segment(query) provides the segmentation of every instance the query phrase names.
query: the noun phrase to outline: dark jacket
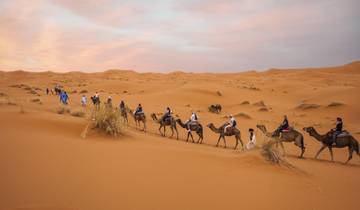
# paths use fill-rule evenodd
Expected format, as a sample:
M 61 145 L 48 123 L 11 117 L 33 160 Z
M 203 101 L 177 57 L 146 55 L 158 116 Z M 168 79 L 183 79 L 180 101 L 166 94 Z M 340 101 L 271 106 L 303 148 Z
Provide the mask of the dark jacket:
M 341 121 L 337 121 L 336 126 L 336 131 L 341 132 L 343 128 L 343 123 Z

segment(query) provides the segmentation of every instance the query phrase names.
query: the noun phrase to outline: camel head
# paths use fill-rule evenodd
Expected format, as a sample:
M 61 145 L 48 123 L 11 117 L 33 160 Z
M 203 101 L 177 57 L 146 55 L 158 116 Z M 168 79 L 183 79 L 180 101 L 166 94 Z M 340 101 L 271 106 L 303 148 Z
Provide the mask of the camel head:
M 257 123 L 256 127 L 263 132 L 267 132 L 267 130 L 265 126 L 266 125 L 258 124 Z
M 206 126 L 210 128 L 212 127 L 215 127 L 213 123 L 210 123 Z
M 157 121 L 157 117 L 155 113 L 153 113 L 152 112 L 151 117 L 154 121 Z
M 304 127 L 303 130 L 308 133 L 309 133 L 310 136 L 314 136 L 312 135 L 316 132 L 314 128 L 312 127 Z

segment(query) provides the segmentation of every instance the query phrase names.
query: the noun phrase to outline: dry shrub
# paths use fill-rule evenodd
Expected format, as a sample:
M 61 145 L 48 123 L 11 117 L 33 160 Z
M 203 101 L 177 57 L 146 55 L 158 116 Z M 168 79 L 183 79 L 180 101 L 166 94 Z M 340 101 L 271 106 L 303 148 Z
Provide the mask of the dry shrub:
M 272 146 L 276 143 L 274 141 L 270 141 L 261 146 L 261 154 L 265 159 L 271 163 L 275 164 L 279 164 L 283 161 L 278 150 Z
M 244 101 L 239 105 L 247 105 L 251 103 L 248 101 Z
M 7 94 L 0 92 L 0 97 L 6 97 L 7 95 Z
M 274 144 L 276 144 L 276 140 L 270 140 L 261 146 L 261 150 L 260 152 L 264 159 L 273 164 L 278 164 L 276 165 L 284 166 L 290 169 L 295 169 L 299 171 L 301 171 L 293 165 L 284 159 L 277 148 L 274 148 Z
M 30 94 L 31 94 L 35 95 L 40 96 L 40 94 L 38 94 L 35 90 L 31 90 L 27 92 Z
M 256 91 L 260 91 L 260 89 L 254 86 L 249 86 L 251 87 L 245 86 L 242 87 L 245 89 L 247 89 Z
M 41 103 L 40 99 L 36 98 L 35 99 L 31 99 L 30 101 L 36 103 Z
M 70 113 L 70 109 L 63 107 L 61 107 L 57 109 L 59 110 L 55 111 L 59 114 L 65 114 Z
M 79 111 L 73 111 L 75 112 L 71 112 L 71 115 L 75 117 L 85 117 L 85 112 Z
M 111 108 L 107 106 L 101 106 L 99 109 L 94 111 L 93 116 L 93 127 L 102 131 L 110 135 L 117 137 L 121 134 L 122 134 L 122 126 L 121 115 L 119 111 L 115 109 Z
M 88 91 L 86 90 L 82 90 L 81 89 L 80 94 L 88 93 Z
M 253 104 L 255 106 L 265 107 L 266 106 L 264 102 L 265 101 L 260 101 Z
M 345 104 L 338 102 L 331 102 L 331 103 L 326 106 L 329 107 L 338 107 L 346 105 Z
M 260 107 L 262 108 L 258 109 L 258 111 L 263 112 L 268 112 L 269 111 L 267 107 Z
M 295 108 L 298 109 L 305 110 L 316 109 L 320 107 L 320 105 L 316 104 L 309 104 L 303 103 L 299 105 Z
M 219 104 L 213 104 L 208 107 L 209 112 L 215 113 L 219 114 L 221 112 L 222 108 L 223 107 Z
M 218 91 L 215 93 L 219 96 L 222 96 L 222 93 L 219 91 Z

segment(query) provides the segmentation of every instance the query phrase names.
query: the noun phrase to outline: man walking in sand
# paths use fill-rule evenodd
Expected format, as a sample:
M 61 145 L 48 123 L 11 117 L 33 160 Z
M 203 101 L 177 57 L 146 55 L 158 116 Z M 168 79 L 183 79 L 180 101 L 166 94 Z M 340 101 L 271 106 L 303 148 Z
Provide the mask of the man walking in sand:
M 87 99 L 85 95 L 83 95 L 81 99 L 81 103 L 83 107 L 86 107 L 87 101 Z

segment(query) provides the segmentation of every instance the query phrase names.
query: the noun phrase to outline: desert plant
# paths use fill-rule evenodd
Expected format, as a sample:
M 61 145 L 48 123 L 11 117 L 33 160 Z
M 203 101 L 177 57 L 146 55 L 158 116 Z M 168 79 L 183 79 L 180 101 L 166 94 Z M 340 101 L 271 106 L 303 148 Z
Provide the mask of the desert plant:
M 110 135 L 117 137 L 122 133 L 122 128 L 121 115 L 119 111 L 108 106 L 102 106 L 98 109 L 95 109 L 93 113 L 93 127 L 100 130 L 105 132 Z
M 274 141 L 270 141 L 261 146 L 261 154 L 265 159 L 271 163 L 278 164 L 280 164 L 282 161 L 282 159 L 280 155 L 278 150 L 277 149 L 273 147 L 274 143 Z
M 31 99 L 30 101 L 36 103 L 40 103 L 41 102 L 40 99 L 36 98 L 35 99 Z
M 275 140 L 270 140 L 262 145 L 261 148 L 260 154 L 264 157 L 264 159 L 273 164 L 284 166 L 290 169 L 295 169 L 299 171 L 302 171 L 300 170 L 290 163 L 285 159 L 283 157 L 275 146 L 276 142 Z
M 69 109 L 64 107 L 61 107 L 57 109 L 59 110 L 55 111 L 59 114 L 63 114 L 70 113 L 70 110 Z
M 75 117 L 84 117 L 85 115 L 85 113 L 81 111 L 73 111 L 75 112 L 71 112 L 71 115 Z

